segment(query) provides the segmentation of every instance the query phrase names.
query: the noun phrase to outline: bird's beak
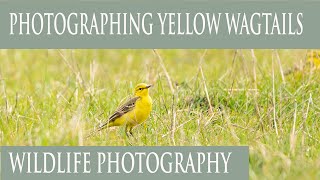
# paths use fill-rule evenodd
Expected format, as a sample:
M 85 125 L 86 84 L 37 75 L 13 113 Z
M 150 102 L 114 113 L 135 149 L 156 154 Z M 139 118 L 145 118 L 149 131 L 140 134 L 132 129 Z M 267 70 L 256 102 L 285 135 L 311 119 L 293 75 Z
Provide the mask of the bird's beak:
M 153 86 L 152 84 L 148 85 L 146 87 L 147 89 Z

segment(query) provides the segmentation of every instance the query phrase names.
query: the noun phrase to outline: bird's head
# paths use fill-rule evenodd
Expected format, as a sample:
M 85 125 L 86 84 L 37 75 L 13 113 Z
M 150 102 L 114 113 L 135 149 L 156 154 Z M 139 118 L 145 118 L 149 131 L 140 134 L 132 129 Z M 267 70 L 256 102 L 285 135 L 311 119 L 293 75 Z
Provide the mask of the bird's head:
M 134 91 L 135 96 L 141 97 L 146 96 L 148 96 L 149 92 L 149 88 L 153 86 L 151 85 L 150 85 L 143 83 L 138 84 L 135 88 Z

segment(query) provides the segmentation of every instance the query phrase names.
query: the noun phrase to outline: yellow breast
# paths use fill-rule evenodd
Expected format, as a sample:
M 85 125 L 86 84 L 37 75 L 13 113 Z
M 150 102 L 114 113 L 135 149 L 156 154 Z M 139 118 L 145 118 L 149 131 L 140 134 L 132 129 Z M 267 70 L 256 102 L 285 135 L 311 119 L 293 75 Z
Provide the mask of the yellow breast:
M 152 100 L 150 96 L 145 96 L 147 97 L 142 97 L 138 100 L 137 101 L 134 110 L 132 111 L 128 114 L 129 118 L 128 122 L 126 123 L 130 124 L 135 125 L 143 123 L 149 116 L 151 112 L 152 108 Z

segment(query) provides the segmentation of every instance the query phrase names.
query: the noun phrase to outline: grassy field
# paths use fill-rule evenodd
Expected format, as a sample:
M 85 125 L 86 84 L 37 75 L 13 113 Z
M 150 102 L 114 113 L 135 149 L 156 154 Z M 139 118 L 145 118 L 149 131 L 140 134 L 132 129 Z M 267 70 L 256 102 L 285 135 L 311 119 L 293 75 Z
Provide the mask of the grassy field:
M 1 145 L 42 145 L 46 146 L 57 145 L 76 146 L 80 145 L 99 146 L 126 146 L 131 144 L 137 146 L 184 146 L 250 145 L 250 169 L 249 174 L 251 179 L 320 179 L 320 71 L 306 62 L 307 50 L 177 50 L 83 50 L 0 50 L 0 139 Z M 140 82 L 153 83 L 154 87 L 150 90 L 154 106 L 150 118 L 142 125 L 134 129 L 135 138 L 128 139 L 125 135 L 124 128 L 110 128 L 87 139 L 83 138 L 98 124 L 105 121 L 123 99 L 132 94 L 133 87 Z

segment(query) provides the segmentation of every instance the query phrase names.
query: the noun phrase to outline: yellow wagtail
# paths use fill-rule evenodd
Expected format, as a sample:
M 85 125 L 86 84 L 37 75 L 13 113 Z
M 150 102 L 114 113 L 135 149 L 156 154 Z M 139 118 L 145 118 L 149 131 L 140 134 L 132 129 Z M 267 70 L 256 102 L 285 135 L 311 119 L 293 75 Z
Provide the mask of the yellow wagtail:
M 144 122 L 148 117 L 149 116 L 152 109 L 152 100 L 150 96 L 149 95 L 149 88 L 153 86 L 152 85 L 148 85 L 144 83 L 140 83 L 135 87 L 134 92 L 134 97 L 130 99 L 123 104 L 119 106 L 115 112 L 109 117 L 108 121 L 98 127 L 98 131 L 100 131 L 104 129 L 109 127 L 126 125 L 126 135 L 129 136 L 128 132 L 129 134 L 133 136 L 132 130 L 134 126 L 135 126 Z

